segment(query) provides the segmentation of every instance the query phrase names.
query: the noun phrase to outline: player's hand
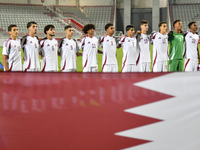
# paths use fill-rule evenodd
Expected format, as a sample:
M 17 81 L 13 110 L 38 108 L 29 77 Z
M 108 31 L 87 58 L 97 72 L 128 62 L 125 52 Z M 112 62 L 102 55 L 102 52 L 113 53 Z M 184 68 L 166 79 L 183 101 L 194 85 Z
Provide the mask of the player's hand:
M 81 39 L 86 37 L 86 35 L 84 34 L 82 34 Z
M 172 35 L 173 33 L 172 29 L 171 31 L 169 31 L 168 35 Z
M 126 37 L 123 33 L 121 36 L 122 37 Z
M 141 31 L 137 30 L 136 34 L 140 35 L 141 33 Z
M 25 60 L 24 56 L 22 59 L 25 61 Z

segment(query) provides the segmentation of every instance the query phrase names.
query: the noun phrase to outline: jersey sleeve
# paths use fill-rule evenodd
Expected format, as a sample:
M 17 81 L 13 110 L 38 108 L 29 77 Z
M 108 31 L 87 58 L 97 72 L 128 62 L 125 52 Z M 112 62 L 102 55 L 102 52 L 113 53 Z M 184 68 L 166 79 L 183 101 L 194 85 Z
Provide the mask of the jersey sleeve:
M 78 49 L 83 49 L 85 45 L 85 38 L 82 38 L 78 46 L 80 48 Z
M 103 43 L 105 39 L 104 35 L 103 37 L 102 35 L 99 39 L 99 44 L 101 47 L 103 51 Z
M 39 46 L 39 51 L 40 51 L 42 56 L 44 56 L 44 46 L 45 40 L 41 40 Z
M 116 46 L 117 48 L 119 44 L 122 44 L 120 43 L 121 39 L 122 38 L 115 38 L 116 40 Z
M 152 37 L 150 38 L 150 42 L 152 45 L 154 41 L 155 41 L 157 33 L 153 33 Z
M 2 55 L 5 55 L 9 56 L 11 46 L 11 42 L 9 41 L 5 41 L 3 45 L 3 48 Z
M 75 41 L 76 47 L 76 53 L 80 51 L 78 50 L 80 50 L 76 40 L 74 38 L 73 40 Z

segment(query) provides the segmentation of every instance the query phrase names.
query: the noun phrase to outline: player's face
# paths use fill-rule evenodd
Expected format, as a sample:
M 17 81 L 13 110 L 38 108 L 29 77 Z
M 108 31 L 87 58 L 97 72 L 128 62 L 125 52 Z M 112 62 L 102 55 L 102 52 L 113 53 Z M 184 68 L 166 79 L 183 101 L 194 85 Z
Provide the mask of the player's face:
M 47 31 L 47 35 L 51 36 L 55 36 L 55 28 L 51 28 Z
M 197 31 L 198 28 L 196 23 L 193 23 L 190 27 L 191 30 L 196 31 Z
M 149 27 L 148 24 L 144 24 L 140 26 L 142 30 L 147 32 Z
M 33 24 L 28 28 L 30 32 L 36 34 L 37 30 L 37 24 Z
M 174 25 L 175 29 L 182 30 L 182 22 L 178 21 L 175 25 L 175 27 Z
M 65 33 L 70 36 L 73 36 L 73 28 L 67 28 L 69 29 L 65 30 Z
M 135 29 L 134 28 L 130 28 L 127 32 L 128 36 L 133 36 L 135 33 Z
M 87 33 L 91 35 L 94 35 L 94 29 L 92 28 L 88 30 Z
M 107 30 L 108 34 L 112 34 L 113 36 L 114 32 L 114 26 L 110 26 Z
M 11 31 L 9 31 L 9 34 L 13 37 L 17 37 L 18 35 L 18 28 L 16 27 L 12 27 Z
M 165 23 L 161 25 L 160 30 L 161 32 L 165 34 L 167 31 L 167 23 L 166 25 Z

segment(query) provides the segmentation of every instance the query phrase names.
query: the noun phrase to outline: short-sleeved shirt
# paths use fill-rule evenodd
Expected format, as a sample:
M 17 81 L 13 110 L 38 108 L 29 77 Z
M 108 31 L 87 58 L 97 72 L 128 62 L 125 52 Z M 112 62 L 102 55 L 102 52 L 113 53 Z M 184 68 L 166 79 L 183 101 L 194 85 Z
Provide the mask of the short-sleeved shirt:
M 6 40 L 3 45 L 3 50 L 2 55 L 4 55 L 8 56 L 8 61 L 7 59 L 8 64 L 8 67 L 10 71 L 22 71 L 22 67 L 21 52 L 21 43 L 20 39 L 17 38 L 16 40 L 13 40 L 10 38 Z

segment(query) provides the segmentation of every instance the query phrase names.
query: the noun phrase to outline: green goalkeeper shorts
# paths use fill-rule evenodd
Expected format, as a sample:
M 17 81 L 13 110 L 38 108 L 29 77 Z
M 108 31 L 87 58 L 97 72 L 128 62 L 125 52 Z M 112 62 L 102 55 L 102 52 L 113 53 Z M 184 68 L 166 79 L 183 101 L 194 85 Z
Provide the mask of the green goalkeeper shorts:
M 176 71 L 183 71 L 183 59 L 179 59 L 175 60 L 170 60 L 169 62 L 170 70 L 171 72 Z

